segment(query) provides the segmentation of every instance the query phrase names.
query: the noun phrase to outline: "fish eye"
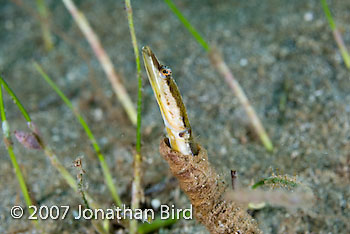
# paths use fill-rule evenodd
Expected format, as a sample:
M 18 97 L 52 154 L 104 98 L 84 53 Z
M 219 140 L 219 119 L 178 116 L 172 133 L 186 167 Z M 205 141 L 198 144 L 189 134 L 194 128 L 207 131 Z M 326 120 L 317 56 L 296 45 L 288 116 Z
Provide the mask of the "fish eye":
M 171 69 L 167 66 L 162 66 L 160 70 L 160 74 L 162 78 L 166 78 L 168 76 L 172 74 L 172 73 Z

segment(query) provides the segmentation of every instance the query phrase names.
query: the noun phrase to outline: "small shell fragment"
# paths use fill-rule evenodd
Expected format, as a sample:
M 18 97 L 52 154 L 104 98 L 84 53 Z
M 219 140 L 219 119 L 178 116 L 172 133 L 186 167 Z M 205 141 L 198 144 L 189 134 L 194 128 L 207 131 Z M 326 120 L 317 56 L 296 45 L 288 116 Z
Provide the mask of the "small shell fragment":
M 39 150 L 43 148 L 41 146 L 36 135 L 32 133 L 21 131 L 14 131 L 15 136 L 19 143 L 20 143 L 26 148 L 30 149 L 34 149 Z

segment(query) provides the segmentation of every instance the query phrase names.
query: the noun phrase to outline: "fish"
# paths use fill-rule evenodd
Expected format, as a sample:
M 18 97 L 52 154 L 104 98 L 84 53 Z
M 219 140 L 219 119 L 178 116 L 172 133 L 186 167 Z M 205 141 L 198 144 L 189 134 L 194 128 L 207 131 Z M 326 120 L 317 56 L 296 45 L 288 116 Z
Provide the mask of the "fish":
M 143 46 L 142 51 L 143 59 L 148 78 L 152 88 L 160 110 L 164 123 L 171 148 L 185 155 L 198 155 L 198 147 L 193 138 L 192 131 L 188 117 L 186 108 L 182 99 L 180 92 L 172 75 L 172 71 L 170 67 L 165 65 L 162 65 L 152 51 L 149 46 Z

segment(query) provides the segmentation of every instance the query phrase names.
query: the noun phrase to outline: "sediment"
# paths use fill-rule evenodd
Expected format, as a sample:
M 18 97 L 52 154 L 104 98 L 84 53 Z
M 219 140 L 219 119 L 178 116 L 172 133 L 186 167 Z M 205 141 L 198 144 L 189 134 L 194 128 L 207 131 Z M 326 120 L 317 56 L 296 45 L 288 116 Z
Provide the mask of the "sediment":
M 224 182 L 209 163 L 207 153 L 205 149 L 198 145 L 199 153 L 194 156 L 185 155 L 173 150 L 169 146 L 168 139 L 166 138 L 160 142 L 160 153 L 164 159 L 168 162 L 172 174 L 178 179 L 180 187 L 189 199 L 194 209 L 195 218 L 207 228 L 212 234 L 241 233 L 262 233 L 259 229 L 255 220 L 244 209 L 234 202 L 225 200 L 224 194 L 227 187 Z

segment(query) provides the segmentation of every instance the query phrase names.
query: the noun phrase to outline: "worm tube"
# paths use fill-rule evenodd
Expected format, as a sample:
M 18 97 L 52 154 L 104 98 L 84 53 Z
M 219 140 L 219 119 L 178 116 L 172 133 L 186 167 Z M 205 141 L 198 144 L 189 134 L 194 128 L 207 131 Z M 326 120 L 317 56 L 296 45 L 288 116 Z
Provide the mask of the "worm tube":
M 194 156 L 184 155 L 171 149 L 167 137 L 160 142 L 160 153 L 164 159 L 168 162 L 171 172 L 178 180 L 181 188 L 185 193 L 191 202 L 194 209 L 196 219 L 205 226 L 213 234 L 224 234 L 235 233 L 239 234 L 254 233 L 263 233 L 258 229 L 257 224 L 251 216 L 241 207 L 232 201 L 226 200 L 224 194 L 227 187 L 211 165 L 209 163 L 206 151 L 198 144 L 199 153 Z

